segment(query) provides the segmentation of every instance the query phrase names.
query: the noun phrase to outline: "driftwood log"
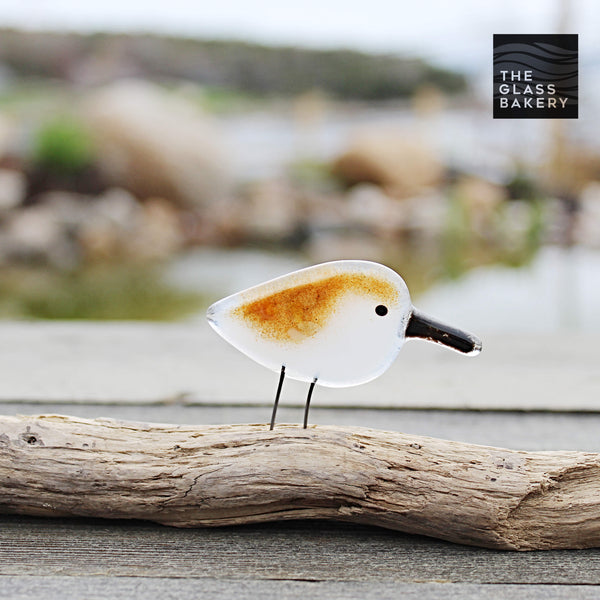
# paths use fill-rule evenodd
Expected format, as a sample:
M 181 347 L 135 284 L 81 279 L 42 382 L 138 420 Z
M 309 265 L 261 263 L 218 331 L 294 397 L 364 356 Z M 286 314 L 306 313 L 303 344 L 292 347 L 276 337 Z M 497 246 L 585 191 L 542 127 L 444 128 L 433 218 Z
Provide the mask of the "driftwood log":
M 89 420 L 64 416 L 46 415 L 31 417 L 0 417 L 0 512 L 44 516 L 82 516 L 144 519 L 179 527 L 219 526 L 289 519 L 331 519 L 375 525 L 471 545 L 513 550 L 600 547 L 600 454 L 578 452 L 523 452 L 363 428 L 277 425 L 272 432 L 264 425 L 187 426 L 125 422 L 108 419 Z

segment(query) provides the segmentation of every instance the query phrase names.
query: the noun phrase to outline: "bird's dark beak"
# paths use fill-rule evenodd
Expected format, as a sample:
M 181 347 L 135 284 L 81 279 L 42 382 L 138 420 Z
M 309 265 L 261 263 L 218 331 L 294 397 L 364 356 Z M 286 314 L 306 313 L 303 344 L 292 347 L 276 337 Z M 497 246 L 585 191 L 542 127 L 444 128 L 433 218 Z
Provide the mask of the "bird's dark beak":
M 475 356 L 482 350 L 482 343 L 478 338 L 471 334 L 441 323 L 413 309 L 408 321 L 405 333 L 405 338 L 419 338 L 440 344 L 467 355 Z

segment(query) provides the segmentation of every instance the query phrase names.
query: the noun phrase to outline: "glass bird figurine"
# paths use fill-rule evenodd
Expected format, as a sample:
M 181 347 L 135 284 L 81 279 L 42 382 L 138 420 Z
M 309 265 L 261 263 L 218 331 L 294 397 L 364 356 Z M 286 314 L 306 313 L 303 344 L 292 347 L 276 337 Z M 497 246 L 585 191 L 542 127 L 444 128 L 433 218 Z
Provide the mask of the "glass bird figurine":
M 386 371 L 394 360 L 406 339 L 419 338 L 438 343 L 467 355 L 477 355 L 481 349 L 481 343 L 475 336 L 438 322 L 419 312 L 412 305 L 408 289 L 403 279 L 391 269 L 378 263 L 358 260 L 339 260 L 305 268 L 263 283 L 227 297 L 209 307 L 207 317 L 210 325 L 229 343 L 260 364 L 280 374 L 270 425 L 272 430 L 285 376 L 310 384 L 304 411 L 304 425 L 306 429 L 311 398 L 316 384 L 328 387 L 350 387 L 371 381 Z

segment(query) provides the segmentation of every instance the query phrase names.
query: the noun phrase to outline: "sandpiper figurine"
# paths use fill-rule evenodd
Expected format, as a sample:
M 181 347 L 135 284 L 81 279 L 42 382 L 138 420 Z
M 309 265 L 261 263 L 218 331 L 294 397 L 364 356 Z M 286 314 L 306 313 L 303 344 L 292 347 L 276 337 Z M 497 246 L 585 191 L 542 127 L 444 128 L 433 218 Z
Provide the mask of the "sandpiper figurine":
M 350 387 L 374 380 L 389 368 L 406 339 L 420 338 L 441 344 L 472 357 L 481 351 L 481 342 L 475 336 L 438 322 L 417 311 L 412 305 L 408 289 L 404 281 L 396 272 L 381 264 L 359 260 L 339 260 L 305 268 L 263 283 L 227 297 L 210 306 L 207 315 L 210 325 L 226 340 L 239 350 L 260 364 L 280 374 L 270 425 L 273 430 L 283 383 L 286 377 L 310 383 L 305 406 L 303 426 L 307 427 L 311 397 L 316 384 L 328 387 Z

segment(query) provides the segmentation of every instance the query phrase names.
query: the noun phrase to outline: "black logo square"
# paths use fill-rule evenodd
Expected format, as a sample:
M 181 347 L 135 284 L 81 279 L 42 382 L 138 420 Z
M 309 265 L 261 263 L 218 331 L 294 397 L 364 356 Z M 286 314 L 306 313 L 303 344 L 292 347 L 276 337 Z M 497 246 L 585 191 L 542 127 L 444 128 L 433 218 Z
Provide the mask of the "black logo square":
M 573 119 L 578 118 L 578 34 L 542 34 L 538 35 L 520 34 L 494 34 L 493 39 L 494 52 L 493 75 L 493 118 L 502 118 L 563 118 Z

